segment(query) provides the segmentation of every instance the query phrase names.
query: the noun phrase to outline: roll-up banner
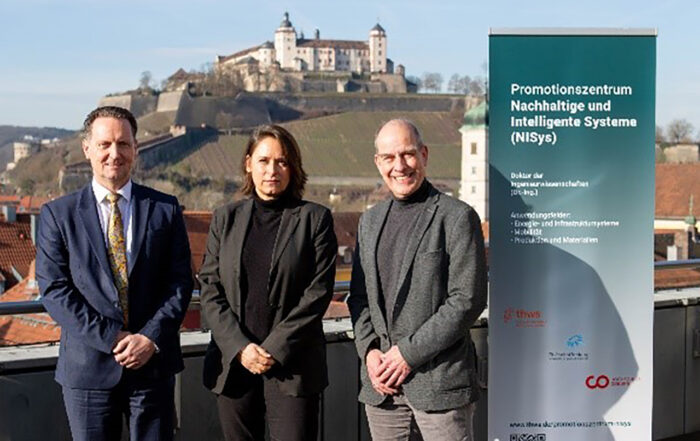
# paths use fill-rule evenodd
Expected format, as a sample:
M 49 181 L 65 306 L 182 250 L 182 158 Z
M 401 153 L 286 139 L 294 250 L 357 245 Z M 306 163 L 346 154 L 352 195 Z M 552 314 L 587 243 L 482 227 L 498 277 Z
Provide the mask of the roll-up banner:
M 489 316 L 489 441 L 548 441 L 651 440 L 652 403 L 654 154 L 655 120 L 655 30 L 581 29 L 512 30 L 491 30 L 489 46 L 490 94 L 489 111 L 490 285 Z

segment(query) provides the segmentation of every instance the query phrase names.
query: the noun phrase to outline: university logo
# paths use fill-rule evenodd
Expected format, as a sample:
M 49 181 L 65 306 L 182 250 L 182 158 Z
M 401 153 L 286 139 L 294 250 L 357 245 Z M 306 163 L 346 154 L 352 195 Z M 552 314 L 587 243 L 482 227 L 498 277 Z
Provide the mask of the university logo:
M 584 342 L 583 337 L 581 334 L 575 334 L 567 339 L 566 343 L 567 347 L 571 348 L 575 348 L 581 346 L 583 346 Z
M 611 376 L 604 374 L 599 375 L 590 375 L 586 377 L 584 383 L 587 388 L 594 390 L 599 389 L 601 390 L 610 387 L 628 387 L 635 381 L 639 380 L 639 377 L 629 376 Z

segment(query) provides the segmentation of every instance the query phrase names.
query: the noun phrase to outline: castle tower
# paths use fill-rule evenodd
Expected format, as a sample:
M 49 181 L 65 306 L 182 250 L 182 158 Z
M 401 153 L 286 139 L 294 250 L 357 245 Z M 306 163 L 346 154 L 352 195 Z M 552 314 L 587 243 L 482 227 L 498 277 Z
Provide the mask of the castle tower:
M 294 55 L 296 52 L 296 33 L 290 21 L 288 12 L 284 12 L 284 18 L 275 32 L 275 37 L 274 46 L 276 59 L 282 69 L 290 69 L 294 68 Z
M 488 209 L 489 170 L 488 155 L 488 106 L 485 100 L 465 112 L 462 127 L 459 129 L 462 135 L 461 179 L 459 195 L 460 199 L 466 202 L 476 210 L 482 221 L 487 221 L 489 216 Z
M 374 73 L 376 72 L 387 73 L 387 39 L 385 30 L 377 23 L 370 31 L 368 44 L 369 46 L 370 72 Z

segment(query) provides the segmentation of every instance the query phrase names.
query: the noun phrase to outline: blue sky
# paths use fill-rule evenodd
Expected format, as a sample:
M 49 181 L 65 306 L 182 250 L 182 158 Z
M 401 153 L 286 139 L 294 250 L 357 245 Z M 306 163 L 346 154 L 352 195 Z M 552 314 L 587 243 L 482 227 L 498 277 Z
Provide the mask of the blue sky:
M 700 27 L 696 25 L 700 12 L 700 2 L 688 0 L 668 1 L 573 1 L 569 0 L 514 2 L 495 0 L 482 2 L 454 1 L 374 1 L 358 0 L 351 2 L 312 1 L 236 1 L 122 0 L 118 2 L 90 0 L 0 0 L 0 124 L 76 128 L 104 94 L 136 88 L 141 72 L 148 70 L 158 82 L 182 67 L 188 70 L 212 61 L 217 54 L 225 55 L 272 39 L 284 11 L 289 11 L 292 24 L 309 38 L 318 27 L 322 38 L 366 40 L 370 28 L 378 21 L 387 30 L 389 56 L 397 64 L 404 64 L 409 75 L 420 75 L 426 71 L 442 73 L 445 80 L 454 73 L 480 75 L 487 57 L 489 27 L 595 27 L 658 28 L 657 57 L 657 124 L 664 125 L 675 118 L 684 118 L 700 129 Z

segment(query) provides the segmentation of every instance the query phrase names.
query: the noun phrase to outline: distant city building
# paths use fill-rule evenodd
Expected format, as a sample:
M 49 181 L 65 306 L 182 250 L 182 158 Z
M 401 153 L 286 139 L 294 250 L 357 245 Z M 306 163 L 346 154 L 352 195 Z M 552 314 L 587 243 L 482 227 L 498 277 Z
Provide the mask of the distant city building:
M 367 41 L 320 39 L 320 30 L 316 30 L 313 39 L 304 38 L 303 32 L 299 37 L 289 18 L 289 14 L 285 12 L 283 20 L 274 35 L 274 42 L 266 41 L 260 45 L 243 50 L 227 56 L 217 56 L 216 61 L 217 66 L 230 66 L 255 62 L 263 69 L 278 67 L 285 71 L 304 72 L 394 73 L 393 62 L 387 58 L 387 36 L 385 30 L 378 24 L 371 28 Z
M 663 160 L 667 163 L 685 163 L 698 162 L 700 159 L 699 149 L 697 144 L 676 144 L 678 145 L 669 146 L 662 150 L 663 152 Z
M 19 160 L 26 158 L 38 152 L 40 148 L 41 144 L 41 140 L 34 138 L 30 136 L 25 136 L 23 140 L 13 143 L 13 151 L 14 155 L 13 162 L 7 163 L 7 170 L 10 170 L 14 168 Z

